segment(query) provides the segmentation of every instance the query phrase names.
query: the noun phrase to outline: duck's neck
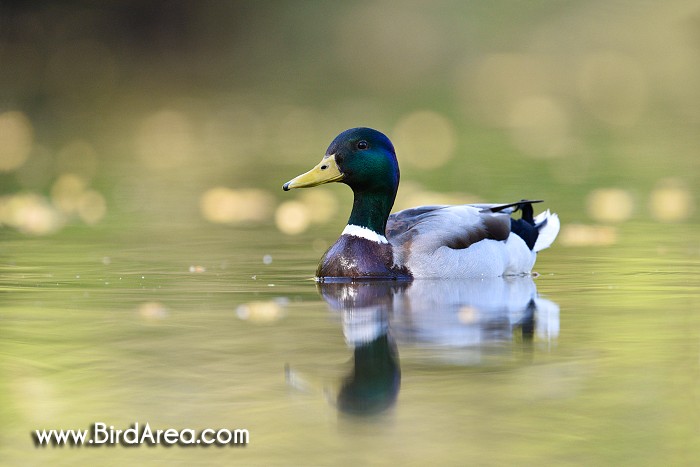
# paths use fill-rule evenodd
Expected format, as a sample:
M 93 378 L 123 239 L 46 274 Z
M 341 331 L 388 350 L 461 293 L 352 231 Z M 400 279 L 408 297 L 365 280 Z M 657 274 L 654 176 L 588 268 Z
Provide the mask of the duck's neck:
M 382 192 L 355 192 L 353 206 L 348 223 L 350 225 L 366 228 L 383 237 L 385 236 L 386 223 L 395 199 L 396 191 L 390 193 Z

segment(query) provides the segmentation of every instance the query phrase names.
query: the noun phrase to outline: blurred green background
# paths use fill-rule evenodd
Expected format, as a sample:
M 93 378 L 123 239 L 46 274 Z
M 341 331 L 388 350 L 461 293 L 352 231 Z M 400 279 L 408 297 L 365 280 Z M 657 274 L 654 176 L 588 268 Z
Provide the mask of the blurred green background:
M 693 1 L 544 1 L 332 2 L 106 1 L 102 2 L 4 1 L 0 7 L 0 207 L 2 226 L 37 235 L 50 234 L 72 223 L 94 225 L 110 220 L 240 223 L 272 223 L 290 235 L 306 230 L 315 222 L 344 223 L 348 190 L 336 189 L 282 196 L 280 184 L 318 161 L 335 134 L 352 126 L 372 126 L 388 134 L 397 147 L 404 182 L 396 207 L 425 202 L 505 202 L 525 197 L 543 198 L 570 223 L 561 239 L 575 244 L 611 241 L 610 225 L 634 219 L 670 222 L 696 220 L 700 130 L 700 7 Z M 603 231 L 580 223 L 608 225 Z M 312 212 L 312 205 L 324 205 L 323 213 Z
M 316 464 L 472 461 L 480 465 L 559 465 L 696 464 L 699 440 L 698 300 L 700 159 L 700 8 L 695 1 L 343 1 L 16 1 L 0 1 L 0 384 L 0 464 L 143 464 L 150 460 L 176 463 Z M 530 346 L 496 344 L 506 356 L 470 366 L 455 365 L 464 349 L 440 349 L 454 361 L 440 364 L 434 348 L 401 343 L 402 389 L 395 412 L 380 420 L 341 420 L 327 397 L 349 356 L 338 315 L 330 312 L 310 279 L 320 256 L 346 224 L 352 194 L 338 185 L 284 193 L 282 184 L 318 162 L 336 133 L 354 126 L 371 126 L 386 133 L 395 144 L 403 176 L 395 209 L 427 203 L 505 202 L 538 197 L 563 220 L 560 236 L 538 259 L 538 291 L 561 307 L 561 334 Z M 36 428 L 85 428 L 98 420 L 123 428 L 138 420 L 159 428 L 241 427 L 251 429 L 251 446 L 240 449 L 36 449 L 29 435 Z M 297 391 L 284 382 L 286 363 L 306 379 L 311 390 Z

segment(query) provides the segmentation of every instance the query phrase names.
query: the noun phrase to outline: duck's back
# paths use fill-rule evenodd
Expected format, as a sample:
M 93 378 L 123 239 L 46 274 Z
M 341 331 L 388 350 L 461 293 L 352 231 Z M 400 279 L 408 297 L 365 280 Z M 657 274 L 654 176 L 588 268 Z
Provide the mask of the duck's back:
M 390 216 L 387 225 L 387 237 L 393 248 L 395 261 L 407 267 L 414 277 L 444 278 L 496 276 L 529 273 L 537 256 L 519 235 L 511 234 L 511 210 L 493 211 L 489 209 L 500 205 L 483 205 L 427 206 L 400 211 Z

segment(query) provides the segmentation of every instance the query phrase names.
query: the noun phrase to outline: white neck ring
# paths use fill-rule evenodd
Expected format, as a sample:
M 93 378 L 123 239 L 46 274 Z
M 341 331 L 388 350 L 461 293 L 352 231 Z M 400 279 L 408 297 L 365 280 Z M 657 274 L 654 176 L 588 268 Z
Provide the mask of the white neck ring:
M 341 235 L 349 235 L 358 237 L 362 238 L 378 243 L 387 244 L 388 242 L 385 236 L 377 233 L 368 228 L 356 225 L 348 224 L 343 231 Z

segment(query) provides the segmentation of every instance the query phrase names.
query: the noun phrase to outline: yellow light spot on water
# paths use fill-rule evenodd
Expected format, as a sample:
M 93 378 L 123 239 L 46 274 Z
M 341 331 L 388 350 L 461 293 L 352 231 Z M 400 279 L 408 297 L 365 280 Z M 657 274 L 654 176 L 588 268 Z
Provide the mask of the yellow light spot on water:
M 571 152 L 574 144 L 569 129 L 569 118 L 562 106 L 552 98 L 547 96 L 529 96 L 515 102 L 509 115 L 510 136 L 515 146 L 524 153 L 533 157 L 544 158 L 551 158 L 565 155 Z
M 65 399 L 60 396 L 53 383 L 53 379 L 32 375 L 39 370 L 32 368 L 19 374 L 30 373 L 25 376 L 20 376 L 10 380 L 12 389 L 15 397 L 13 399 L 23 419 L 40 424 L 49 423 L 61 414 L 65 408 Z
M 260 323 L 273 322 L 282 318 L 286 313 L 287 300 L 283 299 L 275 299 L 277 300 L 259 301 L 252 301 L 238 306 L 236 310 L 237 316 L 242 320 Z
M 0 198 L 0 223 L 8 225 L 26 234 L 39 236 L 54 233 L 62 227 L 65 219 L 45 198 L 37 194 L 31 193 L 24 193 Z
M 87 224 L 92 225 L 96 224 L 103 219 L 107 211 L 107 206 L 103 195 L 99 192 L 93 189 L 89 189 L 86 181 L 83 177 L 70 173 L 60 175 L 51 187 L 51 200 L 53 205 L 62 213 L 69 217 L 74 216 L 78 217 Z
M 107 207 L 106 202 L 102 194 L 95 190 L 87 190 L 81 194 L 78 204 L 78 216 L 87 224 L 94 225 L 100 222 L 104 217 L 107 211 Z
M 83 194 L 86 190 L 87 184 L 83 178 L 75 174 L 62 174 L 53 184 L 51 190 L 51 198 L 53 203 L 58 209 L 67 214 L 74 214 L 78 212 Z
M 457 143 L 456 131 L 451 121 L 444 116 L 436 112 L 428 110 L 414 112 L 403 117 L 397 124 L 393 132 L 393 139 L 397 153 L 401 155 L 401 160 L 420 168 L 430 169 L 442 166 L 453 156 Z
M 611 226 L 576 224 L 566 224 L 562 226 L 559 242 L 565 246 L 608 246 L 617 242 L 617 229 Z
M 11 171 L 16 169 L 23 165 L 29 156 L 33 145 L 33 129 L 31 123 L 24 113 L 16 111 L 11 111 L 0 114 L 0 171 Z
M 159 302 L 146 302 L 139 305 L 137 312 L 144 320 L 153 322 L 156 321 L 160 321 L 167 318 L 169 314 L 169 310 L 166 306 Z
M 595 117 L 608 124 L 618 126 L 630 126 L 636 123 L 646 106 L 648 95 L 647 79 L 643 70 L 639 63 L 629 56 L 614 52 L 606 52 L 588 55 L 584 58 L 580 68 L 578 88 L 581 99 Z
M 657 220 L 663 222 L 677 222 L 685 220 L 692 214 L 694 207 L 693 198 L 692 194 L 688 188 L 681 180 L 675 179 L 665 179 L 660 181 L 651 193 L 649 201 L 649 207 L 652 217 Z
M 478 309 L 471 306 L 461 306 L 458 311 L 458 321 L 462 324 L 472 324 L 478 322 L 479 317 L 479 313 Z
M 274 203 L 274 199 L 271 194 L 263 190 L 250 188 L 246 189 L 232 189 L 224 187 L 215 187 L 206 191 L 200 199 L 200 211 L 203 217 L 210 222 L 224 224 L 231 224 L 243 222 L 257 222 L 265 220 L 270 217 Z
M 275 213 L 275 222 L 278 229 L 282 232 L 289 235 L 294 235 L 299 234 L 307 230 L 311 222 L 311 214 L 308 206 L 300 201 L 285 201 L 279 205 Z
M 625 190 L 617 188 L 603 188 L 594 190 L 588 195 L 587 204 L 587 210 L 590 217 L 595 220 L 601 222 L 620 222 L 628 220 L 631 216 L 634 210 L 634 201 L 631 194 Z

